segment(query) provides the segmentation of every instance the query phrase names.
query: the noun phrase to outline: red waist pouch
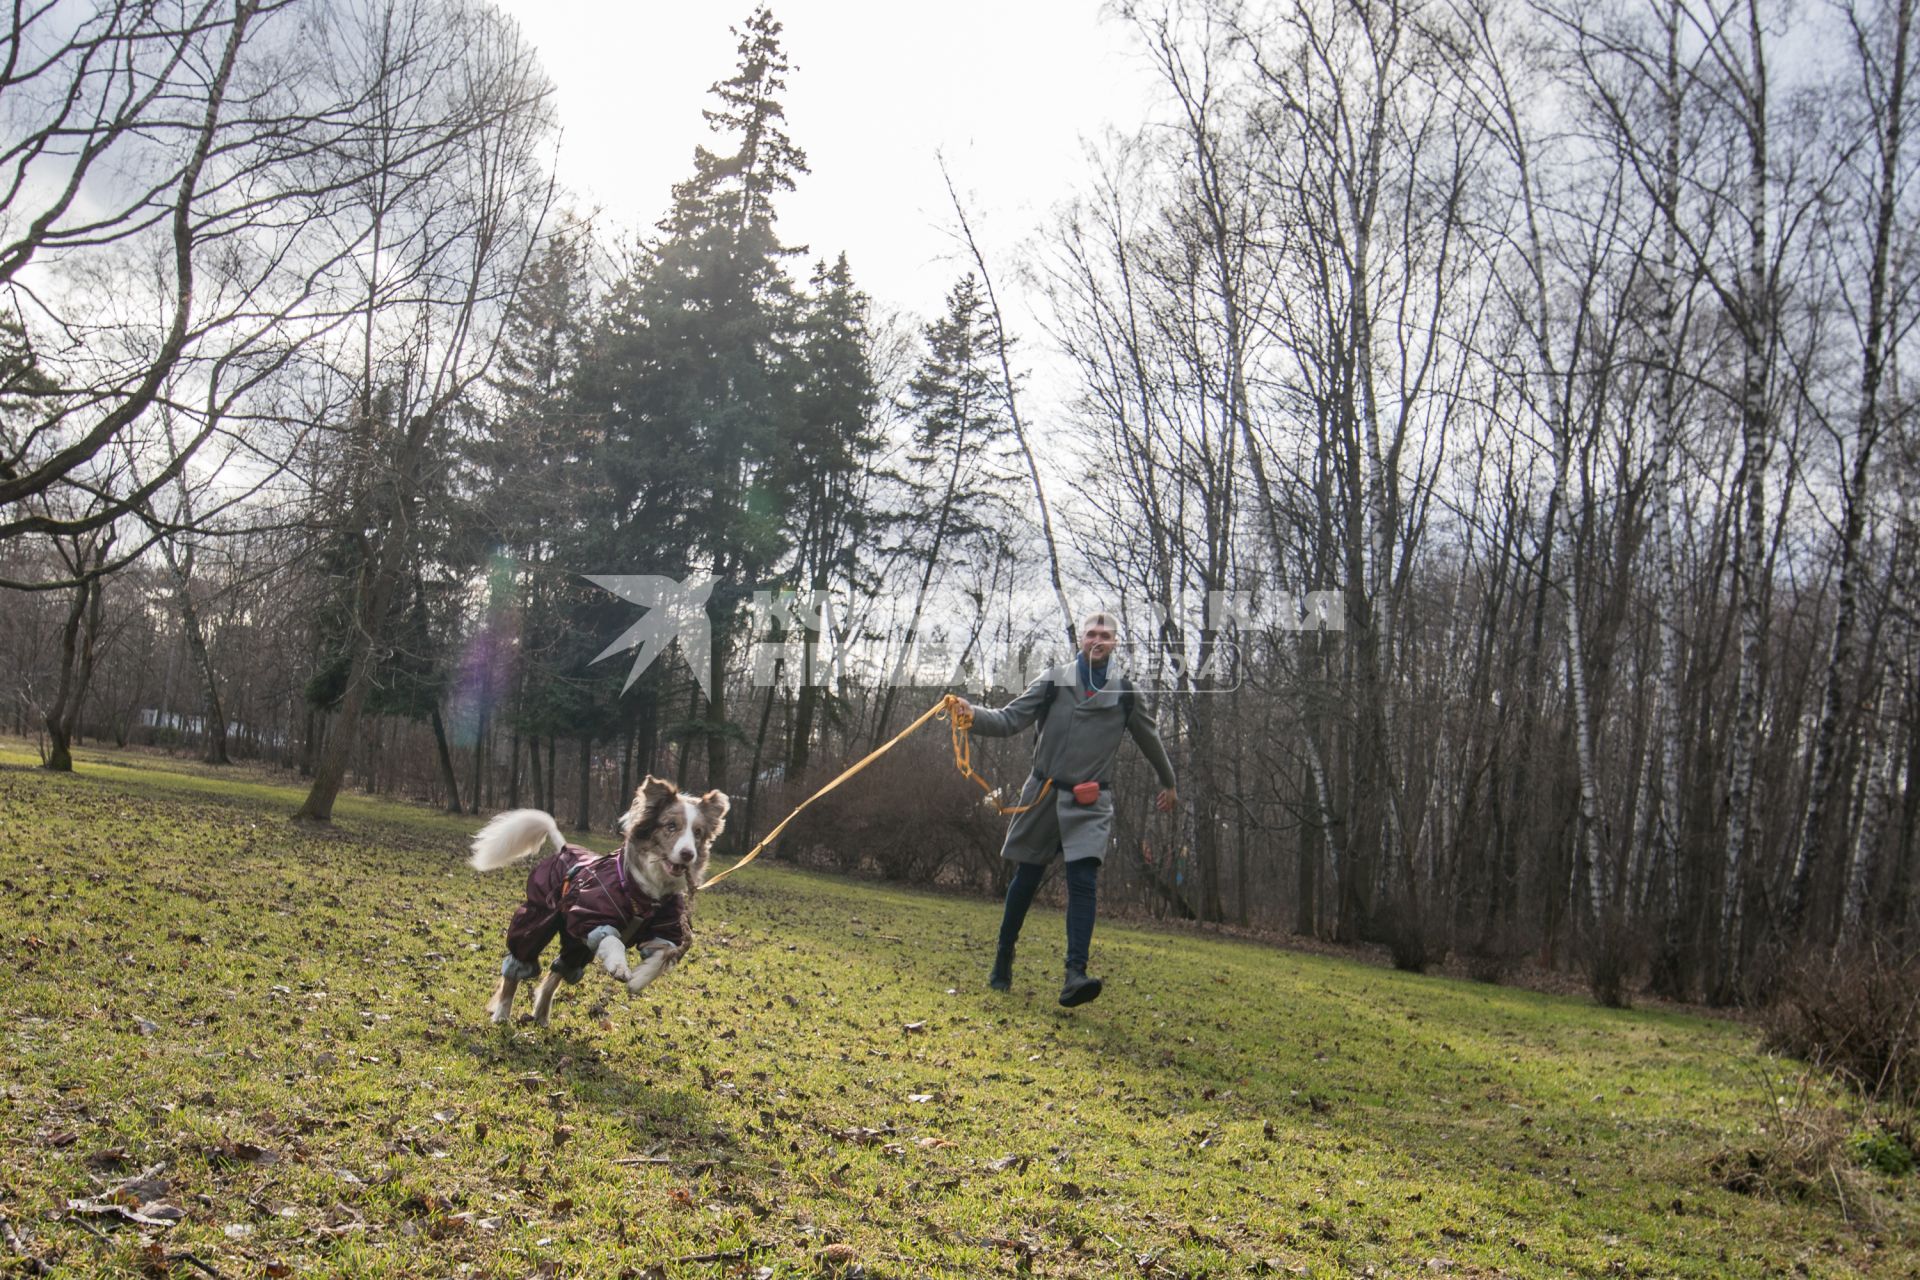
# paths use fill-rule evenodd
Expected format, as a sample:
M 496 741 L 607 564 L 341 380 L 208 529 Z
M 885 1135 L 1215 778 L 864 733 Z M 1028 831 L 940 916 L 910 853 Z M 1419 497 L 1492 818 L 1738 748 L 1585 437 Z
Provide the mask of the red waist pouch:
M 1101 788 L 1098 781 L 1088 781 L 1073 786 L 1072 793 L 1076 803 L 1083 806 L 1089 806 L 1098 802 Z

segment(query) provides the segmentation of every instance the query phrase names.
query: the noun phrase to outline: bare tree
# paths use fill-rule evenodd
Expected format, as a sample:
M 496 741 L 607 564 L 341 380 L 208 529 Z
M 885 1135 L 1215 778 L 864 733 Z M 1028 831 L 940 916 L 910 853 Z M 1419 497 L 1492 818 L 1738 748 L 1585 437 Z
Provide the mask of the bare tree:
M 210 0 L 178 7 L 125 2 L 78 9 L 46 4 L 26 14 L 16 5 L 12 29 L 0 42 L 0 110 L 10 126 L 0 164 L 6 219 L 0 226 L 0 282 L 29 334 L 44 334 L 59 350 L 41 352 L 41 365 L 59 379 L 38 397 L 45 410 L 27 429 L 0 440 L 0 539 L 31 533 L 81 534 L 104 527 L 143 502 L 180 472 L 205 434 L 181 449 L 154 474 L 130 480 L 130 489 L 78 516 L 24 511 L 22 504 L 82 475 L 98 454 L 153 406 L 179 362 L 207 331 L 208 316 L 195 308 L 211 218 L 226 200 L 213 180 L 223 167 L 215 155 L 231 143 L 222 131 L 237 64 L 256 22 L 284 5 L 248 0 Z M 172 300 L 164 322 L 150 337 L 136 330 L 112 357 L 114 332 L 64 299 L 63 275 L 141 242 L 150 229 L 163 237 L 167 255 L 162 292 Z
M 1866 159 L 1849 174 L 1856 193 L 1848 208 L 1860 216 L 1860 235 L 1842 238 L 1834 248 L 1845 255 L 1834 273 L 1857 328 L 1860 351 L 1859 382 L 1850 438 L 1843 441 L 1842 455 L 1851 454 L 1842 487 L 1835 612 L 1814 740 L 1806 810 L 1781 906 L 1780 929 L 1789 941 L 1796 941 L 1802 929 L 1811 883 L 1828 848 L 1827 816 L 1835 804 L 1836 762 L 1848 688 L 1853 681 L 1862 543 L 1874 497 L 1873 459 L 1887 420 L 1881 394 L 1898 343 L 1914 322 L 1911 270 L 1896 260 L 1896 231 L 1913 219 L 1912 201 L 1903 199 L 1913 169 L 1908 147 L 1910 77 L 1914 70 L 1914 0 L 1878 0 L 1870 4 L 1850 2 L 1840 6 L 1853 39 Z
M 341 439 L 346 461 L 345 512 L 338 528 L 351 545 L 346 681 L 300 818 L 327 822 L 352 756 L 361 714 L 386 643 L 385 628 L 404 577 L 416 525 L 437 465 L 431 445 L 449 428 L 452 408 L 489 372 L 503 322 L 538 240 L 553 192 L 537 160 L 550 123 L 547 84 L 513 24 L 489 9 L 425 0 L 368 0 L 347 13 L 331 70 L 365 107 L 345 150 L 364 222 L 350 236 L 357 251 L 344 260 L 358 283 L 357 351 L 341 351 L 355 392 Z
M 1061 612 L 1068 647 L 1075 647 L 1077 622 L 1066 597 L 1050 507 L 1032 445 L 1019 409 L 1018 382 L 1011 361 L 1012 341 L 986 258 L 976 239 L 964 204 L 941 157 L 941 167 L 961 237 L 978 273 L 992 317 L 995 353 L 1000 370 L 999 386 L 1004 396 L 1006 412 L 1033 486 L 1053 593 Z
M 55 544 L 68 576 L 73 582 L 70 604 L 61 634 L 61 655 L 58 682 L 52 701 L 44 710 L 44 725 L 49 742 L 45 767 L 52 771 L 73 772 L 72 746 L 80 713 L 95 671 L 104 607 L 104 568 L 115 540 L 115 527 L 111 524 L 56 539 Z

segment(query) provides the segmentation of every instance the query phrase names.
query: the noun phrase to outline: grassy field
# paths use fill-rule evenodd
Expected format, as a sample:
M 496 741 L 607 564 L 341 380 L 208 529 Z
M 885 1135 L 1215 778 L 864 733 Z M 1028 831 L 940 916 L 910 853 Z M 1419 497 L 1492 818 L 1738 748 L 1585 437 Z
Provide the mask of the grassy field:
M 983 987 L 996 906 L 757 865 L 701 898 L 693 954 L 637 1000 L 593 972 L 557 1000 L 551 1029 L 489 1027 L 482 1016 L 520 874 L 474 875 L 460 860 L 471 822 L 349 797 L 333 833 L 293 826 L 294 791 L 134 757 L 82 752 L 78 776 L 47 776 L 20 750 L 0 750 L 0 1088 L 0 1274 L 505 1277 L 854 1276 L 1887 1276 L 1920 1275 L 1911 1179 L 1877 1183 L 1876 1200 L 1773 1193 L 1765 1158 L 1794 1068 L 1756 1055 L 1749 1028 L 1404 974 L 1221 940 L 1101 924 L 1093 967 L 1109 980 L 1102 1000 L 1071 1013 L 1055 1007 L 1062 928 L 1058 912 L 1035 911 L 1011 997 Z

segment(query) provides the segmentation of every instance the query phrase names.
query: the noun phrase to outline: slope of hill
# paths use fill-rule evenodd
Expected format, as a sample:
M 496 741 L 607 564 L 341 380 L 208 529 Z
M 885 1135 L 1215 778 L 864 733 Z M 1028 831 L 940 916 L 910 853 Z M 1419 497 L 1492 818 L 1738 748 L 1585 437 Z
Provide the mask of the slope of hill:
M 0 1216 L 13 1269 L 66 1275 L 615 1276 L 949 1275 L 1900 1276 L 1919 1274 L 1910 1177 L 1806 1189 L 1772 1161 L 1793 1064 L 1767 1060 L 1737 1025 L 1395 973 L 1236 942 L 1101 925 L 1094 944 L 1107 995 L 1072 1013 L 1056 1008 L 1061 918 L 1035 912 L 1010 998 L 983 988 L 996 907 L 759 865 L 701 897 L 690 958 L 636 1000 L 594 973 L 559 997 L 551 1029 L 489 1027 L 482 1014 L 520 874 L 475 875 L 461 861 L 471 823 L 374 801 L 343 802 L 336 832 L 294 827 L 295 792 L 135 757 L 83 753 L 77 776 L 42 774 L 23 751 L 0 752 L 0 1068 Z

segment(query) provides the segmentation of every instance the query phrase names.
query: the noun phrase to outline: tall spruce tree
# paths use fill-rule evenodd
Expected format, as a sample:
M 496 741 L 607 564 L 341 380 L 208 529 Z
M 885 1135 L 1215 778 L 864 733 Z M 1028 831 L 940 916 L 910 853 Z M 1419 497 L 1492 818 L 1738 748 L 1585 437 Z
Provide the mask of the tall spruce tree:
M 804 595 L 862 587 L 859 548 L 867 544 L 874 523 L 871 462 L 884 440 L 877 421 L 882 402 L 875 376 L 870 298 L 856 287 L 844 252 L 831 267 L 820 261 L 810 281 L 802 326 L 802 371 L 798 389 L 798 430 L 787 463 L 796 504 L 793 580 Z M 787 762 L 791 774 L 807 768 L 822 691 L 816 641 L 807 639 Z
M 496 702 L 503 702 L 517 743 L 524 738 L 538 761 L 542 738 L 591 734 L 605 718 L 607 695 L 594 697 L 584 666 L 570 609 L 582 600 L 574 575 L 596 568 L 590 547 L 599 500 L 592 420 L 576 391 L 592 315 L 588 227 L 570 222 L 562 226 L 536 256 L 505 328 L 497 371 L 489 381 L 490 409 L 471 449 L 490 483 L 479 503 L 479 515 L 508 573 L 494 576 L 490 614 L 509 623 L 515 668 L 500 682 L 488 677 L 474 691 L 481 700 L 479 738 L 487 738 Z
M 713 624 L 709 701 L 703 718 L 709 787 L 728 785 L 728 742 L 741 733 L 729 720 L 725 669 L 737 636 L 742 603 L 788 553 L 793 474 L 784 463 L 798 429 L 799 299 L 783 263 L 803 249 L 782 244 L 776 229 L 774 200 L 807 171 L 805 155 L 786 135 L 780 98 L 789 67 L 779 41 L 781 25 L 761 6 L 736 33 L 739 61 L 735 74 L 711 87 L 717 103 L 703 115 L 723 145 L 695 148 L 693 176 L 674 187 L 672 208 L 615 292 L 595 339 L 581 388 L 603 424 L 600 469 L 609 486 L 611 552 L 626 572 L 707 573 L 718 579 L 709 606 Z

